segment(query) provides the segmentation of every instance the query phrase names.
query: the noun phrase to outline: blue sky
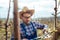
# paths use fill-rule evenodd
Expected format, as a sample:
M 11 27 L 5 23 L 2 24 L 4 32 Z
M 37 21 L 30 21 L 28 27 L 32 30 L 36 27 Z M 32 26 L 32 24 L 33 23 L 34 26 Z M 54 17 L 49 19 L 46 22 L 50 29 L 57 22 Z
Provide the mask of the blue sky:
M 53 0 L 18 0 L 18 4 L 19 10 L 18 11 L 22 10 L 23 7 L 26 6 L 30 9 L 34 9 L 35 11 L 34 15 L 31 17 L 34 18 L 41 17 L 39 18 L 44 17 L 51 17 L 52 15 L 50 14 L 54 13 L 55 1 Z M 0 18 L 6 18 L 7 16 L 9 4 L 9 0 L 1 0 L 0 3 Z M 13 18 L 13 2 L 11 2 L 11 7 L 10 14 L 10 18 Z M 60 12 L 60 6 L 58 9 L 58 12 Z M 58 16 L 60 16 L 59 14 Z

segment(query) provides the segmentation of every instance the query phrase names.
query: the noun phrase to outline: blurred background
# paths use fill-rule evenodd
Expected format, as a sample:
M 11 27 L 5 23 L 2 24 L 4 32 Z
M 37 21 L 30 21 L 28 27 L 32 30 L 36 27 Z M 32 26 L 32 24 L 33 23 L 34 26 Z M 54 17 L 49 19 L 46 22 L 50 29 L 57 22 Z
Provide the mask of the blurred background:
M 56 0 L 18 0 L 18 12 L 21 11 L 24 6 L 26 6 L 31 9 L 34 9 L 35 11 L 34 15 L 32 17 L 32 21 L 36 21 L 41 23 L 46 24 L 50 27 L 48 28 L 52 30 L 49 31 L 51 31 L 55 29 L 55 11 L 54 9 L 56 4 L 55 3 Z M 8 15 L 9 6 L 9 2 L 10 2 L 10 6 L 9 17 L 7 30 L 8 34 L 8 40 L 10 40 L 12 32 L 13 32 L 13 27 L 14 29 L 13 22 L 13 16 L 14 18 L 13 13 L 13 8 L 14 8 L 13 4 L 13 0 L 1 0 L 0 3 L 0 40 L 5 40 L 6 38 L 5 25 L 6 20 Z M 60 33 L 60 0 L 57 0 L 57 18 L 56 19 L 57 19 L 56 23 L 57 27 L 57 33 L 56 31 L 57 35 L 57 40 L 60 40 L 60 35 L 59 37 Z M 38 32 L 37 36 L 38 35 L 39 36 L 43 35 L 42 32 L 42 30 L 37 30 Z M 50 34 L 53 36 L 54 36 L 54 33 Z

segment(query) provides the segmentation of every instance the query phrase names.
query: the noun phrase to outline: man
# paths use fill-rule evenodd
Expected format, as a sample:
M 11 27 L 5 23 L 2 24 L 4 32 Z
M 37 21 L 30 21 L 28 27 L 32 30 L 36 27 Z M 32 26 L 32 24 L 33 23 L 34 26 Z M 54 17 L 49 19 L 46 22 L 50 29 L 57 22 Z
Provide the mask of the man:
M 41 29 L 46 30 L 47 29 L 47 25 L 42 24 L 37 22 L 33 22 L 31 21 L 31 17 L 34 13 L 34 10 L 32 8 L 31 10 L 26 7 L 25 6 L 22 10 L 22 11 L 19 12 L 20 16 L 21 20 L 22 18 L 22 23 L 20 23 L 20 27 L 21 31 L 20 29 L 21 39 L 24 40 L 29 40 L 33 39 L 37 37 L 37 29 Z

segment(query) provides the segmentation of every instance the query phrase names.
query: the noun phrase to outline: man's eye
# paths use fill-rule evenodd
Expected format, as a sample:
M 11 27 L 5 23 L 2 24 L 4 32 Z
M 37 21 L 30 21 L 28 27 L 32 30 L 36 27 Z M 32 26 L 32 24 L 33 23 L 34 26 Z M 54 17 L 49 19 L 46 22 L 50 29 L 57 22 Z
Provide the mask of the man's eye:
M 30 17 L 26 17 L 24 18 L 28 18 Z

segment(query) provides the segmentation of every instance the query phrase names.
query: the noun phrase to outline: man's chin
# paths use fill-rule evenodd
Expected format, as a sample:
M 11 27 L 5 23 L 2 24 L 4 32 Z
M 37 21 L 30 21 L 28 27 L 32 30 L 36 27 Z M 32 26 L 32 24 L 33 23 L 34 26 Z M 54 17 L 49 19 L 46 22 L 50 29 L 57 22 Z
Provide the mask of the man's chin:
M 31 23 L 29 22 L 25 23 L 27 24 Z

